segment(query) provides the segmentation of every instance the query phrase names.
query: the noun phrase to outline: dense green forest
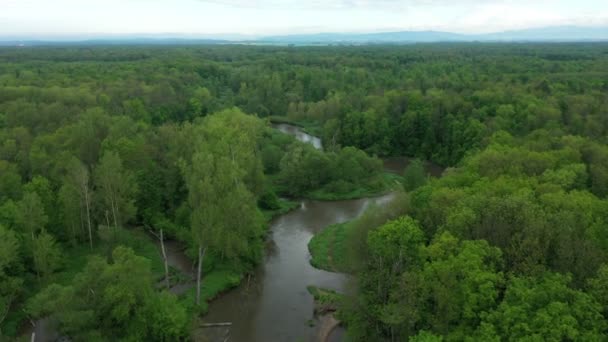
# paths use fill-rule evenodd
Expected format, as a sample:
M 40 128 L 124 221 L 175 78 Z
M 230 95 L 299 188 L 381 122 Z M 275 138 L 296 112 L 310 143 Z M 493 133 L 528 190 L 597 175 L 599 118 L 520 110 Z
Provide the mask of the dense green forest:
M 198 316 L 207 312 L 207 302 L 238 283 L 262 261 L 269 219 L 294 207 L 296 198 L 341 199 L 398 191 L 392 203 L 370 208 L 360 219 L 332 228 L 324 235 L 339 235 L 345 243 L 331 265 L 323 255 L 323 240 L 311 242 L 314 266 L 355 274 L 358 287 L 339 306 L 338 315 L 347 326 L 349 338 L 356 341 L 525 340 L 603 341 L 608 334 L 608 44 L 427 44 L 403 46 L 320 47 L 198 46 L 186 47 L 70 47 L 0 48 L 0 337 L 17 337 L 28 320 L 50 317 L 57 321 L 60 332 L 76 341 L 121 340 L 186 341 Z M 168 291 L 186 276 L 175 269 L 165 269 L 157 244 L 159 234 L 182 243 L 194 262 L 197 284 L 184 293 Z M 426 160 L 447 168 L 441 179 L 428 178 L 420 161 L 412 162 L 401 176 L 386 174 L 380 157 L 405 156 Z M 324 139 L 321 151 L 270 128 L 269 121 L 288 121 Z

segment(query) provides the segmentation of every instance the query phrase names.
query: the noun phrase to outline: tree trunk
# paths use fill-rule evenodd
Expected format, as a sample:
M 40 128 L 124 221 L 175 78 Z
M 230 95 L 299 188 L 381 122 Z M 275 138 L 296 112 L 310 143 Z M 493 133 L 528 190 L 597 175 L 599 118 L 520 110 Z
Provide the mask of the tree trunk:
M 167 290 L 171 289 L 170 288 L 169 271 L 167 256 L 164 243 L 163 229 L 161 227 L 160 232 L 160 237 L 161 249 L 163 257 L 164 262 L 165 274 L 165 279 Z
M 93 250 L 92 235 L 91 221 L 90 214 L 89 201 L 88 190 L 88 186 L 85 185 L 84 191 L 85 197 L 86 212 L 87 218 L 88 230 L 90 249 Z
M 204 256 L 206 249 L 199 245 L 198 262 L 197 279 L 197 283 L 196 304 L 200 306 L 200 300 L 201 284 L 202 268 L 202 264 Z
M 117 213 L 116 215 L 117 208 L 116 210 L 115 200 L 114 196 L 112 196 L 111 201 L 111 206 L 113 218 L 115 228 L 118 229 L 117 218 Z

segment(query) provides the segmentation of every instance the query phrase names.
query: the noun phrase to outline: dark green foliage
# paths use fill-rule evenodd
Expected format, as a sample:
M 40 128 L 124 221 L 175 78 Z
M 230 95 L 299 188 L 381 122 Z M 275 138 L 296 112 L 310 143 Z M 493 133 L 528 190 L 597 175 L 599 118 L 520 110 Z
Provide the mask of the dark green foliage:
M 111 264 L 99 257 L 92 257 L 82 273 L 77 275 L 70 286 L 51 285 L 32 299 L 28 305 L 27 310 L 34 317 L 50 316 L 58 321 L 62 332 L 79 340 L 86 340 L 98 338 L 109 339 L 117 339 L 156 340 L 161 341 L 178 340 L 186 336 L 188 319 L 183 308 L 179 306 L 175 297 L 167 293 L 156 295 L 149 260 L 135 255 L 132 250 L 124 247 L 117 247 L 112 254 Z
M 297 206 L 277 196 L 304 196 L 326 199 L 355 198 L 398 188 L 398 177 L 383 175 L 379 156 L 408 156 L 450 167 L 440 180 L 429 179 L 416 161 L 405 172 L 404 183 L 408 194 L 368 212 L 357 221 L 326 231 L 311 248 L 320 267 L 347 270 L 360 278 L 360 292 L 342 311 L 353 335 L 364 340 L 591 340 L 606 339 L 608 235 L 608 149 L 607 44 L 468 44 L 302 48 L 241 46 L 0 48 L 0 314 L 1 334 L 14 335 L 25 316 L 21 308 L 31 299 L 30 312 L 59 317 L 62 331 L 75 340 L 174 340 L 186 337 L 185 326 L 195 309 L 189 297 L 178 300 L 154 289 L 149 268 L 162 275 L 158 252 L 141 233 L 126 241 L 121 237 L 141 225 L 191 245 L 208 243 L 209 235 L 192 237 L 191 228 L 211 221 L 212 247 L 205 260 L 204 301 L 237 284 L 261 257 L 264 230 L 258 205 L 269 218 Z M 266 123 L 241 112 L 298 124 L 324 138 L 322 152 L 269 128 Z M 88 254 L 108 254 L 116 244 L 137 245 L 145 260 L 124 251 L 109 262 L 97 257 L 81 272 Z M 114 238 L 103 242 L 104 226 L 121 226 Z M 197 176 L 187 180 L 183 171 L 195 168 Z M 196 187 L 200 180 L 212 180 L 212 192 L 208 184 Z M 59 283 L 37 294 L 48 283 Z M 328 263 L 329 250 L 336 264 Z
M 404 172 L 404 180 L 403 178 L 404 189 L 407 191 L 412 191 L 422 186 L 426 183 L 427 179 L 427 175 L 422 161 L 418 159 L 413 159 L 406 168 Z
M 389 187 L 382 176 L 382 163 L 379 159 L 369 156 L 364 152 L 355 148 L 347 147 L 336 151 L 326 152 L 316 149 L 308 144 L 294 142 L 289 148 L 282 159 L 280 164 L 279 183 L 286 193 L 291 196 L 298 196 L 307 195 L 314 198 L 329 199 L 338 199 L 333 197 L 349 197 L 348 194 L 353 192 L 358 193 L 359 197 L 367 193 L 373 194 L 385 190 Z

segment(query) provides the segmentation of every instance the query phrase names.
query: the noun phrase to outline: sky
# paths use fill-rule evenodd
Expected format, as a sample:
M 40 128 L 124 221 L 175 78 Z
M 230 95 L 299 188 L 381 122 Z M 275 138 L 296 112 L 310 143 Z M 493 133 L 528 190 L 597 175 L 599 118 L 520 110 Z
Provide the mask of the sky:
M 29 36 L 39 37 L 147 34 L 187 35 L 198 36 L 223 34 L 268 35 L 328 32 L 375 32 L 405 30 L 436 30 L 463 33 L 484 33 L 547 26 L 576 25 L 581 26 L 608 26 L 608 0 L 281 0 L 0 0 L 0 36 L 8 37 Z

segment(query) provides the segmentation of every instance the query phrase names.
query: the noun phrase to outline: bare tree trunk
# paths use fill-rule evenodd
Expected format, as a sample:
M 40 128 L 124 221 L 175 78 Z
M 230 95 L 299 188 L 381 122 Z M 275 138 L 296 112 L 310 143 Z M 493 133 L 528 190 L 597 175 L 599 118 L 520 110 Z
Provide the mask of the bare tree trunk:
M 204 256 L 206 249 L 199 245 L 199 252 L 198 254 L 199 258 L 198 262 L 197 281 L 196 305 L 200 305 L 200 300 L 201 284 L 202 268 L 202 264 Z
M 112 196 L 111 201 L 111 206 L 113 218 L 115 228 L 118 229 L 117 220 L 115 200 L 114 196 Z
M 169 270 L 167 256 L 164 243 L 163 229 L 161 227 L 160 232 L 160 237 L 161 249 L 164 261 L 165 274 L 165 278 L 166 286 L 168 290 L 170 289 Z
M 89 200 L 88 191 L 88 187 L 86 184 L 84 187 L 86 211 L 87 218 L 88 230 L 90 248 L 91 250 L 93 249 L 92 236 L 92 232 L 90 215 Z

